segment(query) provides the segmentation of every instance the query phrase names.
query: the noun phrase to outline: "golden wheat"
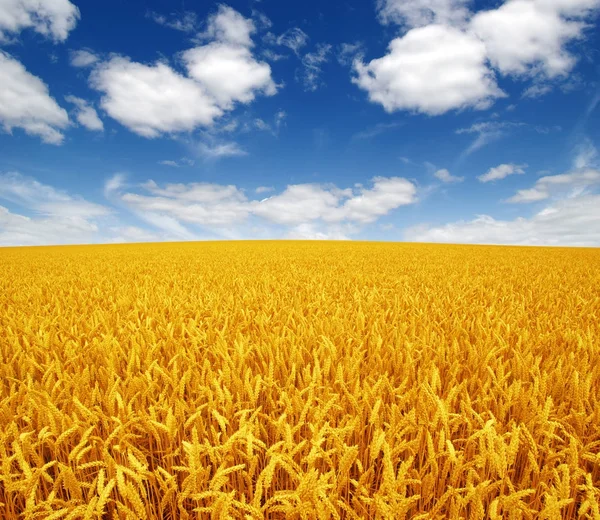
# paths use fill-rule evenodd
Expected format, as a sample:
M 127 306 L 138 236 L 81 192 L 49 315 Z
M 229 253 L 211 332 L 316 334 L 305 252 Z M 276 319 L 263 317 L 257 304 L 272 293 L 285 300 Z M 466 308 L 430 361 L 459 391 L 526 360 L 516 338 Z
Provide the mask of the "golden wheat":
M 177 518 L 304 519 L 600 519 L 600 250 L 588 249 L 533 248 L 348 243 L 230 242 L 0 249 L 0 519 L 173 519 Z

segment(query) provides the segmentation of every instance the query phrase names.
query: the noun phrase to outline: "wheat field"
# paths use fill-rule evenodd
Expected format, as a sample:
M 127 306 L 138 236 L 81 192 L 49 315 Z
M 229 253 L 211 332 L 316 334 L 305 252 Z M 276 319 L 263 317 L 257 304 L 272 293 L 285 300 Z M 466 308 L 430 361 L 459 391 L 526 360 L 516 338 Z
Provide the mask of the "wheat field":
M 600 250 L 331 242 L 216 242 L 0 249 L 0 519 L 48 519 L 263 519 L 600 519 Z

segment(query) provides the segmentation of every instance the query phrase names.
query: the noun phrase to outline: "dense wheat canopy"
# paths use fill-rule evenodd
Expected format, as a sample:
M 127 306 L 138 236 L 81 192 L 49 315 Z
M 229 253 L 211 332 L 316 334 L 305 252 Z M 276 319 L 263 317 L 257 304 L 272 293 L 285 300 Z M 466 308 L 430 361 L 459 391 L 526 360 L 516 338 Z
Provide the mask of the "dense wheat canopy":
M 600 519 L 600 250 L 352 243 L 234 242 L 1 249 L 0 254 L 0 517 L 52 519 L 98 518 L 385 519 Z

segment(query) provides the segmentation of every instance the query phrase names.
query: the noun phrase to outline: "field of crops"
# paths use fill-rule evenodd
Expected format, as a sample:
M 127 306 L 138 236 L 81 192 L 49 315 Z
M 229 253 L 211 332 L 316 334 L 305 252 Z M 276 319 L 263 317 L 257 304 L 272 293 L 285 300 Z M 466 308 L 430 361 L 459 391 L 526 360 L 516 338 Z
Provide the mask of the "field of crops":
M 392 244 L 289 242 L 230 242 L 0 249 L 0 519 L 196 518 L 288 519 L 600 519 L 600 250 Z

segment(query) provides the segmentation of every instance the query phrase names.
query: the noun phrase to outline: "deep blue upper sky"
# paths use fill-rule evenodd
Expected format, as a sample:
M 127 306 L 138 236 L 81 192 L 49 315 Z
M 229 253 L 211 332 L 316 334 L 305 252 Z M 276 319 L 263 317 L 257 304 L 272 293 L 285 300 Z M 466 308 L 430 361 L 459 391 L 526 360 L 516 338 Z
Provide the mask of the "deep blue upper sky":
M 36 12 L 23 0 L 0 0 L 0 245 L 231 238 L 337 238 L 531 244 L 600 245 L 600 172 L 596 147 L 600 137 L 600 34 L 598 27 L 599 0 L 514 0 L 502 3 L 458 0 L 235 1 L 222 4 L 206 2 L 42 0 Z

